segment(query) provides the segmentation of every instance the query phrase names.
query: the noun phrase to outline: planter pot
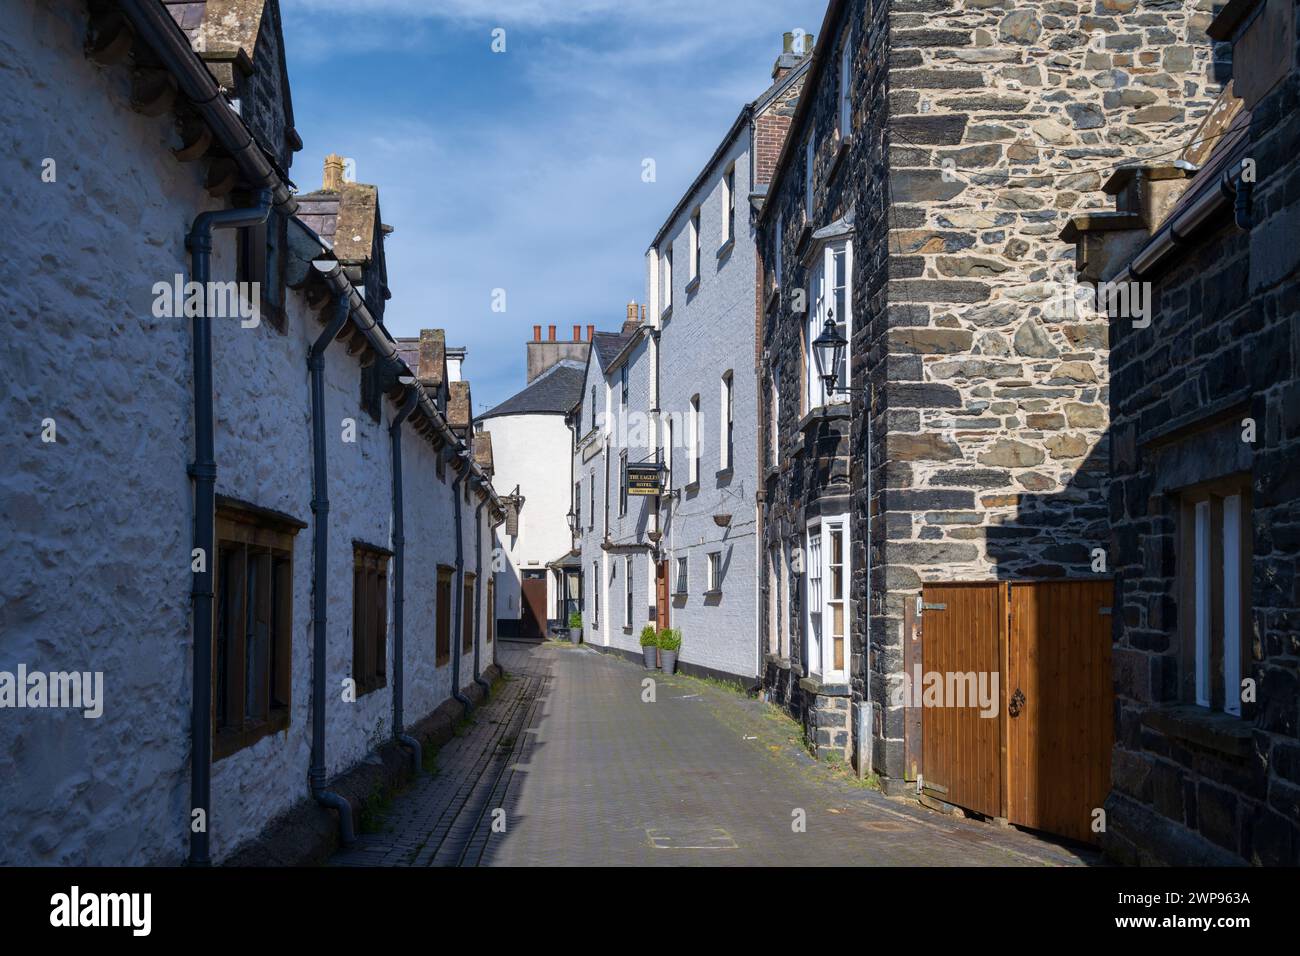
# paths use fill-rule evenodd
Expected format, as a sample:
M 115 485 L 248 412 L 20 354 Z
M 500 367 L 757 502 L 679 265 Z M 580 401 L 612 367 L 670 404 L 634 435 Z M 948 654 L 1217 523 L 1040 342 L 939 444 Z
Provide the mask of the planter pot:
M 675 673 L 675 668 L 678 652 L 674 650 L 661 650 L 661 667 L 664 673 L 671 674 Z
M 654 646 L 642 646 L 643 653 L 644 665 L 646 669 L 655 670 L 657 665 L 656 660 L 656 654 L 657 648 Z
M 569 629 L 569 638 L 572 643 L 576 645 L 581 642 L 582 630 L 578 628 Z

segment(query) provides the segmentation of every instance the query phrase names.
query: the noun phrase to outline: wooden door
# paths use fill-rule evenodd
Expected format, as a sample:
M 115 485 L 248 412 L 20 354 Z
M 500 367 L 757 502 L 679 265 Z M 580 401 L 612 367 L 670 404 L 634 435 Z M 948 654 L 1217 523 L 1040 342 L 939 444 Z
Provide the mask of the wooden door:
M 657 564 L 656 575 L 656 628 L 661 629 L 669 627 L 669 602 L 670 598 L 669 579 L 669 561 L 662 561 Z
M 1003 741 L 999 705 L 991 716 L 985 716 L 975 701 L 966 701 L 972 706 L 953 706 L 958 701 L 941 698 L 937 707 L 925 696 L 928 682 L 938 680 L 945 698 L 959 675 L 973 674 L 977 686 L 982 674 L 988 688 L 992 677 L 1002 671 L 1002 633 L 1006 617 L 1004 585 L 996 582 L 923 586 L 921 669 L 910 672 L 905 704 L 922 703 L 923 789 L 943 801 L 991 816 L 1002 816 Z
M 522 609 L 521 635 L 524 639 L 541 640 L 545 633 L 547 594 L 547 582 L 544 578 L 525 578 L 522 582 Z
M 1110 604 L 1113 596 L 1112 581 L 1015 582 L 1009 586 L 1010 616 L 1006 682 L 1003 692 L 1007 731 L 1007 818 L 1013 823 L 1096 844 L 1099 836 L 1092 831 L 1093 811 L 1101 807 L 1110 788 L 1110 759 L 1113 741 Z

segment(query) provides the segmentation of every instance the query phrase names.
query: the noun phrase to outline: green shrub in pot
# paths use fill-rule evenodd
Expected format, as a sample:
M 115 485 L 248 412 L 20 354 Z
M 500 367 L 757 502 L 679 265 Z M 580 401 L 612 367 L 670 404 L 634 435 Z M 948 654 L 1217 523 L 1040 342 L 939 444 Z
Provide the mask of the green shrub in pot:
M 668 674 L 674 673 L 676 661 L 682 642 L 682 636 L 680 630 L 676 628 L 663 628 L 658 635 L 658 645 L 660 652 L 660 664 L 663 671 Z
M 657 665 L 656 654 L 658 643 L 658 634 L 653 626 L 647 624 L 642 630 L 640 636 L 640 642 L 643 652 L 644 665 L 648 669 L 655 669 Z

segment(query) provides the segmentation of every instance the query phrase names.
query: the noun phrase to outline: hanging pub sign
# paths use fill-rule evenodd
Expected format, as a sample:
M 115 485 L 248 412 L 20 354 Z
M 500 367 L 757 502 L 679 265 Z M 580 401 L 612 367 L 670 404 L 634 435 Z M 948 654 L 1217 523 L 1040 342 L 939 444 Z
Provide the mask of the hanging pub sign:
M 661 492 L 661 470 L 659 465 L 654 463 L 647 464 L 627 464 L 627 493 L 632 496 L 658 496 Z

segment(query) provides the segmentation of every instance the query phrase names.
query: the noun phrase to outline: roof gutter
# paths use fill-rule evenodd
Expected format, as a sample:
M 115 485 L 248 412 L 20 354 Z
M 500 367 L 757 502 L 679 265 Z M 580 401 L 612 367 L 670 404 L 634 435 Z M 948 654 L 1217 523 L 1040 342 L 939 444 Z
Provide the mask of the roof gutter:
M 226 100 L 223 90 L 164 5 L 154 0 L 118 0 L 118 5 L 130 21 L 137 34 L 151 47 L 177 81 L 179 90 L 189 100 L 212 131 L 215 139 L 226 149 L 251 187 L 271 191 L 273 204 L 284 214 L 291 215 L 298 209 L 291 185 L 255 140 L 239 115 Z
M 1164 224 L 1136 254 L 1125 268 L 1110 281 L 1117 283 L 1133 281 L 1139 282 L 1150 276 L 1178 246 L 1187 242 L 1190 236 L 1216 215 L 1232 206 L 1237 226 L 1245 231 L 1251 227 L 1250 200 L 1252 183 L 1241 181 L 1244 162 L 1239 161 L 1219 176 L 1217 184 L 1206 188 L 1200 196 L 1179 214 Z

